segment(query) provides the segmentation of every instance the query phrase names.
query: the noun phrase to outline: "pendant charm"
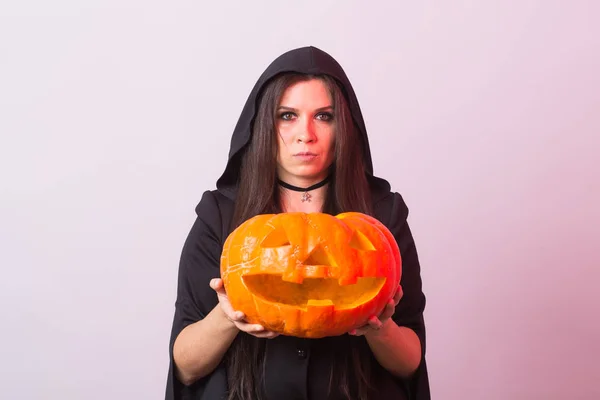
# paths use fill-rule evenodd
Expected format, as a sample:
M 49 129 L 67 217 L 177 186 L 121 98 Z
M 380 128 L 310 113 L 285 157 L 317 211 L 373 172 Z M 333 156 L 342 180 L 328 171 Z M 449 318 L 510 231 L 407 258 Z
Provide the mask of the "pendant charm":
M 301 199 L 302 202 L 307 202 L 305 201 L 311 202 L 311 197 L 312 197 L 308 192 L 304 192 Z

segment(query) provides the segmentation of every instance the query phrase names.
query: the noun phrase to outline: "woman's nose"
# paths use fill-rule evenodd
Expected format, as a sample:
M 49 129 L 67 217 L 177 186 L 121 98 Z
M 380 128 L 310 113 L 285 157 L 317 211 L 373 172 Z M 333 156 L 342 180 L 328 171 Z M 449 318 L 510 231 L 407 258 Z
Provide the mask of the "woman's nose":
M 297 137 L 297 141 L 301 143 L 307 143 L 315 141 L 316 137 L 313 122 L 309 120 L 299 126 L 299 131 Z

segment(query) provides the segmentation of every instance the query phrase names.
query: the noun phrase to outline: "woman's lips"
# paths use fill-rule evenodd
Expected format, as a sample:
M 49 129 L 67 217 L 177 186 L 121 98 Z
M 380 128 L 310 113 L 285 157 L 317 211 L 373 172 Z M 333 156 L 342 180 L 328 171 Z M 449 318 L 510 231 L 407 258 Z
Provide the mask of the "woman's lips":
M 294 158 L 304 161 L 310 161 L 316 158 L 318 156 L 314 153 L 308 152 L 302 152 L 294 154 Z

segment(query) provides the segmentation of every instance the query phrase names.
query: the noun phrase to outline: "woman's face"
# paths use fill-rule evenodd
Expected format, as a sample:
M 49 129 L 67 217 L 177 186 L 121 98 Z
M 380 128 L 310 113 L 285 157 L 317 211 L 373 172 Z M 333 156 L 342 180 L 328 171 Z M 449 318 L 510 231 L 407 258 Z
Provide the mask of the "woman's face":
M 276 130 L 278 138 L 278 150 L 277 154 L 278 176 L 281 180 L 297 186 L 306 187 L 325 178 L 334 158 L 334 139 L 335 125 L 332 100 L 327 85 L 319 79 L 313 79 L 306 81 L 301 81 L 291 85 L 284 92 L 276 113 Z

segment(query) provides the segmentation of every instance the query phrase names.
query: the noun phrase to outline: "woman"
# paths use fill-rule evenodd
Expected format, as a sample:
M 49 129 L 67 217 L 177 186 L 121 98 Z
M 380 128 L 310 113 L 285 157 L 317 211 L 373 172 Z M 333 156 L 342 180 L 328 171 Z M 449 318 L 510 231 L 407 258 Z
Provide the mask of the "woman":
M 391 191 L 388 182 L 374 176 L 366 129 L 354 91 L 340 65 L 328 54 L 314 47 L 305 47 L 289 51 L 275 60 L 260 77 L 248 99 L 233 133 L 228 163 L 214 190 L 205 192 L 196 209 L 197 217 L 183 249 L 179 272 L 176 308 L 170 343 L 171 359 L 166 398 L 170 400 L 191 399 L 379 399 L 430 399 L 425 357 L 424 296 L 421 283 L 419 262 L 414 242 L 406 220 L 408 210 L 400 194 Z M 367 325 L 340 336 L 320 339 L 306 339 L 280 335 L 246 322 L 243 315 L 231 307 L 219 276 L 219 263 L 223 244 L 230 232 L 246 220 L 258 214 L 294 211 L 337 213 L 353 210 L 373 215 L 387 226 L 397 240 L 402 257 L 402 279 L 396 295 L 379 315 L 373 316 Z

